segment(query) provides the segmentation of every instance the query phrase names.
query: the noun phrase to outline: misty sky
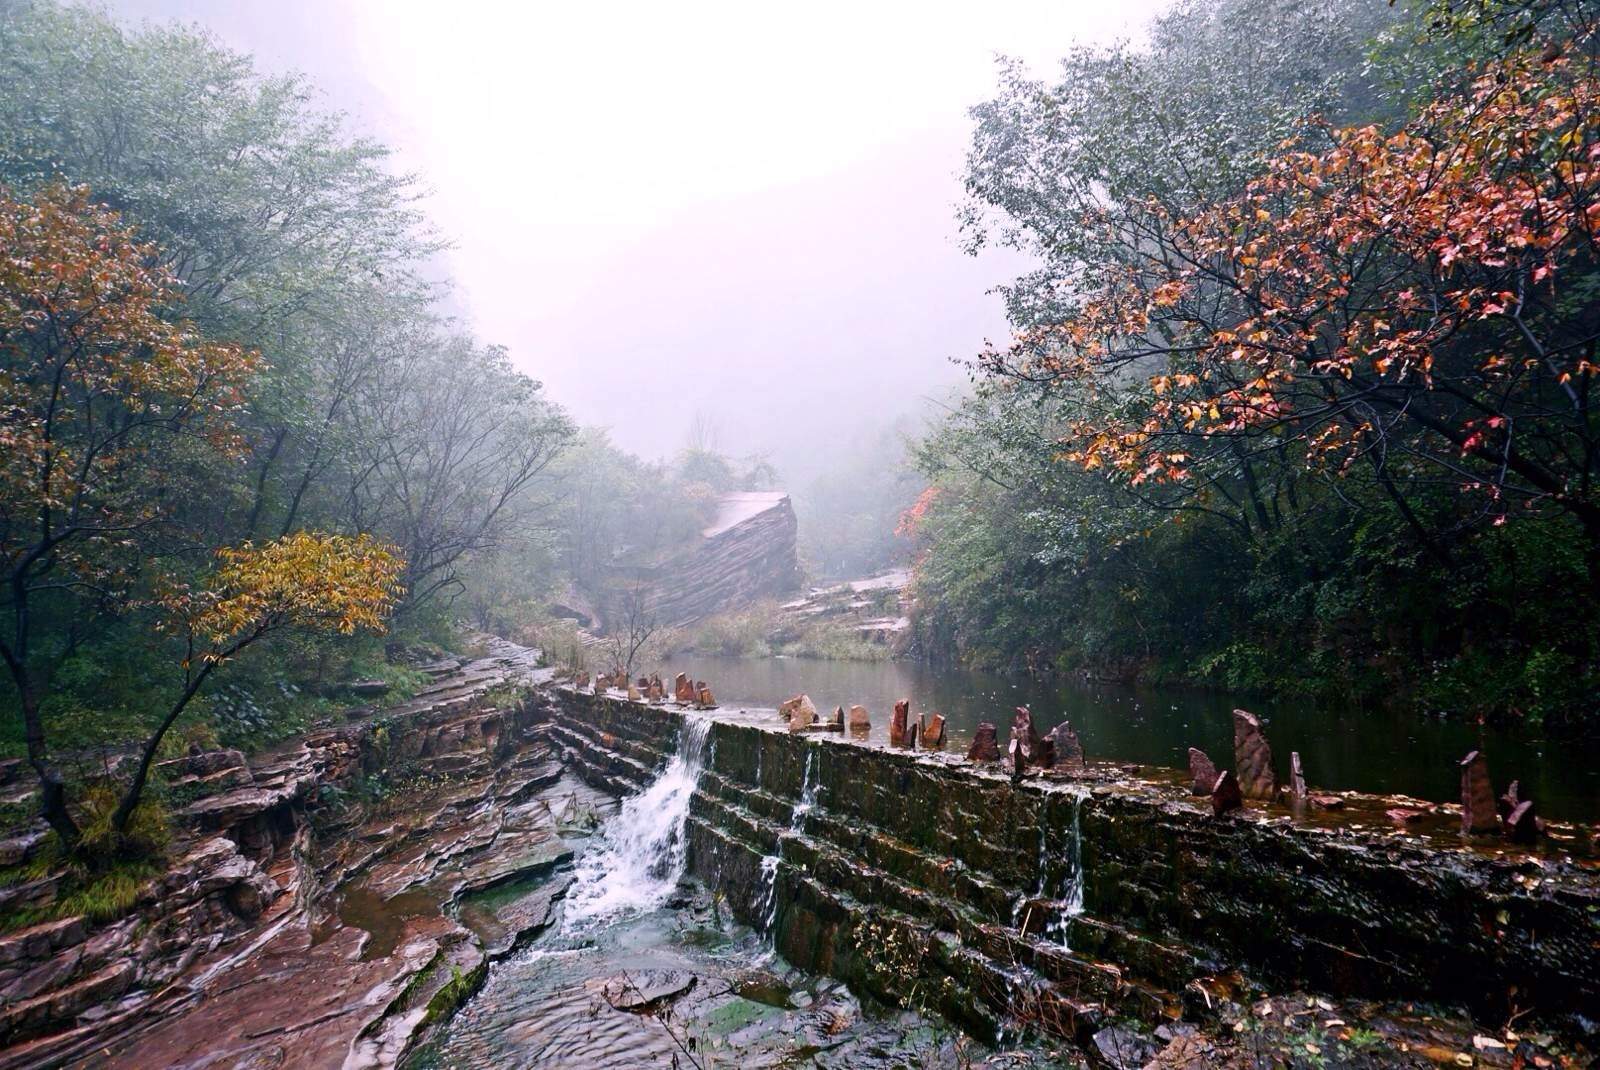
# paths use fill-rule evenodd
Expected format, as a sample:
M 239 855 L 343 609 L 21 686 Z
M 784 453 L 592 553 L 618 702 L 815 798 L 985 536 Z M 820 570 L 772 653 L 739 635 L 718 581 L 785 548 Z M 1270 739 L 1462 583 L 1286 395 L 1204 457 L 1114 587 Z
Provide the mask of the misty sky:
M 723 449 L 766 452 L 794 479 L 809 475 L 844 443 L 963 379 L 958 359 L 1007 334 L 998 299 L 984 292 L 1020 266 L 1000 253 L 972 259 L 959 252 L 953 218 L 968 133 L 966 108 L 992 94 L 995 53 L 1018 56 L 1043 73 L 1075 42 L 1135 36 L 1157 2 L 812 3 L 419 3 L 391 0 L 114 0 L 111 9 L 126 17 L 199 21 L 230 46 L 257 54 L 262 69 L 306 71 L 361 128 L 390 142 L 432 190 L 427 209 L 456 247 L 448 258 L 462 308 L 483 340 L 500 343 L 582 421 L 610 426 L 618 443 L 653 457 L 675 452 L 697 412 L 716 420 Z

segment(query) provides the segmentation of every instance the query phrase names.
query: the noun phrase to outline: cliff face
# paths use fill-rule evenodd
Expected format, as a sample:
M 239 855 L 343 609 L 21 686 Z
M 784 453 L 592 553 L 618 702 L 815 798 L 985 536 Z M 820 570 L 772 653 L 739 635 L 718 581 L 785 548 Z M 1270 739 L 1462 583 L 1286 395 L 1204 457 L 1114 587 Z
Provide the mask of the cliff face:
M 713 521 L 701 531 L 699 539 L 641 579 L 644 585 L 645 612 L 661 625 L 673 626 L 691 623 L 768 598 L 788 595 L 799 588 L 801 578 L 797 555 L 797 522 L 788 495 L 782 492 L 742 492 L 723 495 Z M 613 631 L 627 613 L 614 597 L 606 620 Z

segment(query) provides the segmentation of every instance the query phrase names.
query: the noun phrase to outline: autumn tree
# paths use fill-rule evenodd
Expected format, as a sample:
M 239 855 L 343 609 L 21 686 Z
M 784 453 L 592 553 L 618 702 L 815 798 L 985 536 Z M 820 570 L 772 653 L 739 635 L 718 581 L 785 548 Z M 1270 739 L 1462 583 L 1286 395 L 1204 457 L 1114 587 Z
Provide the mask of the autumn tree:
M 1164 240 L 1141 259 L 1113 269 L 1074 314 L 1034 331 L 991 365 L 998 371 L 1077 383 L 1105 405 L 1089 405 L 1067 435 L 1068 454 L 1088 467 L 1111 466 L 1132 484 L 1202 480 L 1219 459 L 1284 451 L 1340 474 L 1365 464 L 1406 511 L 1403 482 L 1448 480 L 1476 497 L 1495 524 L 1541 507 L 1567 513 L 1585 532 L 1600 583 L 1600 426 L 1591 404 L 1600 316 L 1593 284 L 1600 205 L 1600 84 L 1585 65 L 1522 51 L 1481 71 L 1462 94 L 1442 99 L 1394 134 L 1374 126 L 1316 131 L 1327 147 L 1297 147 L 1274 158 L 1242 194 L 1181 219 L 1151 212 Z M 1143 379 L 1132 405 L 1106 385 Z
M 92 202 L 86 190 L 55 186 L 28 201 L 0 192 L 0 481 L 1 655 L 15 689 L 30 763 L 40 780 L 42 814 L 67 845 L 78 838 L 61 774 L 50 759 L 41 705 L 52 684 L 52 671 L 86 636 L 148 603 L 183 631 L 186 650 L 180 695 L 150 738 L 114 823 L 120 829 L 137 803 L 157 745 L 218 665 L 273 631 L 288 626 L 330 627 L 343 632 L 375 626 L 398 592 L 398 557 L 362 538 L 293 535 L 265 546 L 224 550 L 211 585 L 155 598 L 149 591 L 158 571 L 173 585 L 184 559 L 206 543 L 187 506 L 204 496 L 203 472 L 243 452 L 235 422 L 259 358 L 237 346 L 208 341 L 172 312 L 180 301 L 176 286 L 151 244 L 139 242 L 115 213 Z
M 121 833 L 141 799 L 153 761 L 167 733 L 220 666 L 272 633 L 291 628 L 348 636 L 360 631 L 383 633 L 386 618 L 402 593 L 403 558 L 392 548 L 369 537 L 297 532 L 261 545 L 248 543 L 216 550 L 217 568 L 198 585 L 172 584 L 158 594 L 162 630 L 173 634 L 182 642 L 181 681 L 176 698 L 141 747 L 138 762 L 113 817 L 112 828 Z
M 172 521 L 190 455 L 200 451 L 234 454 L 241 448 L 231 420 L 242 404 L 241 388 L 257 359 L 238 347 L 201 340 L 188 324 L 162 315 L 176 298 L 174 279 L 157 266 L 154 248 L 138 242 L 112 211 L 91 204 L 86 190 L 54 187 L 28 202 L 0 192 L 0 475 L 0 563 L 5 571 L 0 601 L 7 615 L 0 651 L 18 693 L 29 761 L 40 778 L 43 813 L 65 840 L 75 835 L 60 776 L 48 760 L 39 703 L 53 663 L 69 651 L 94 614 L 128 599 L 152 539 Z M 52 610 L 69 620 L 46 647 L 40 615 Z

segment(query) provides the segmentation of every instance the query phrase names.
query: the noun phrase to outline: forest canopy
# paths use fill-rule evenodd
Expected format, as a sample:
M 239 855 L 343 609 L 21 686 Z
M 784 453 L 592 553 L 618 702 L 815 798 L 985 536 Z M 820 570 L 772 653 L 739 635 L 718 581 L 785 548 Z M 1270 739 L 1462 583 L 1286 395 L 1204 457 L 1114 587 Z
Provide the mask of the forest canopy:
M 1016 340 L 977 359 L 978 387 L 921 449 L 934 489 L 918 509 L 920 638 L 928 655 L 1376 702 L 1409 702 L 1433 712 L 1578 723 L 1592 717 L 1600 674 L 1599 421 L 1592 400 L 1600 312 L 1596 257 L 1600 169 L 1595 26 L 1588 8 L 1556 2 L 1405 5 L 1222 0 L 1178 7 L 1155 24 L 1148 47 L 1084 48 L 1068 56 L 1053 82 L 1006 67 L 999 97 L 975 109 L 963 220 L 971 246 L 1000 242 L 1031 253 L 1041 265 L 1005 289 Z M 1221 48 L 1248 28 L 1259 49 Z

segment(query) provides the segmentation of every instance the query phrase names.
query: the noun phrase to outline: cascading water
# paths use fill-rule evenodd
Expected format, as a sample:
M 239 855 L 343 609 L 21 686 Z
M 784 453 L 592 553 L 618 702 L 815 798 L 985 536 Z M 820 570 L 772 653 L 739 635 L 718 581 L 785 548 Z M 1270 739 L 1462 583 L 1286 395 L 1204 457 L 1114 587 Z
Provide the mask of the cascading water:
M 1085 794 L 1081 792 L 1074 792 L 1073 797 L 1071 842 L 1070 847 L 1070 868 L 1063 898 L 1067 917 L 1074 917 L 1083 913 L 1085 884 L 1082 857 L 1081 812 Z
M 1045 924 L 1044 934 L 1067 948 L 1071 919 L 1084 913 L 1084 877 L 1082 861 L 1081 810 L 1085 792 L 1074 790 L 1071 795 L 1071 824 L 1065 848 L 1065 870 L 1058 883 L 1059 895 L 1050 896 L 1050 859 L 1047 844 L 1045 822 L 1040 823 L 1037 862 L 1038 881 L 1030 899 L 1036 900 L 1054 899 L 1059 908 L 1050 912 L 1050 920 Z M 1024 908 L 1030 897 L 1019 897 L 1013 909 L 1012 925 L 1019 928 L 1025 924 Z
M 626 912 L 648 911 L 662 905 L 679 883 L 686 862 L 686 822 L 691 798 L 704 767 L 703 756 L 711 723 L 709 719 L 684 718 L 675 753 L 661 773 L 643 791 L 624 800 L 618 813 L 608 821 L 577 863 L 575 880 L 567 896 L 564 925 L 569 929 L 588 927 L 598 920 Z
M 816 807 L 818 786 L 813 774 L 817 749 L 814 745 L 807 752 L 800 799 L 792 810 L 788 832 L 779 836 L 777 853 L 763 857 L 762 862 L 763 915 L 762 933 L 771 934 L 777 919 L 777 892 L 776 881 L 784 837 L 803 833 L 806 816 Z

